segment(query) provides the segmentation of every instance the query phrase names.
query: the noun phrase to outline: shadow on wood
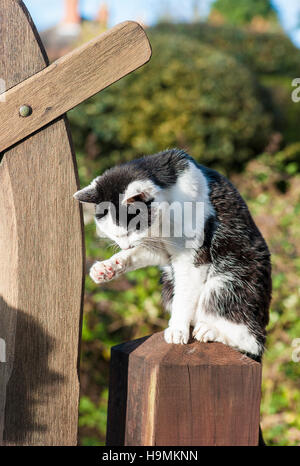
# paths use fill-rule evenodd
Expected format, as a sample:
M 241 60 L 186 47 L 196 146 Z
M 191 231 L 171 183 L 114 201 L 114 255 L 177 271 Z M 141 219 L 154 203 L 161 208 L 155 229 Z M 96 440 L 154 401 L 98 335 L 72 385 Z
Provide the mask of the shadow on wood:
M 107 445 L 186 446 L 215 445 L 259 445 L 259 414 L 261 391 L 261 364 L 233 349 L 220 343 L 205 343 L 193 342 L 187 345 L 166 345 L 162 332 L 142 339 L 122 344 L 112 348 L 107 436 Z
M 45 404 L 55 396 L 64 382 L 64 377 L 57 372 L 49 368 L 48 359 L 55 346 L 55 339 L 49 336 L 45 331 L 31 316 L 10 306 L 0 297 L 0 335 L 6 343 L 5 362 L 0 362 L 0 445 L 3 437 L 3 444 L 30 444 L 31 439 L 47 431 L 47 424 L 43 418 L 36 415 L 39 411 L 38 406 Z M 13 340 L 10 334 L 11 329 L 7 325 L 8 321 L 15 321 L 15 332 Z M 24 328 L 30 337 L 30 345 L 24 334 Z M 68 416 L 68 408 L 66 400 L 64 411 Z

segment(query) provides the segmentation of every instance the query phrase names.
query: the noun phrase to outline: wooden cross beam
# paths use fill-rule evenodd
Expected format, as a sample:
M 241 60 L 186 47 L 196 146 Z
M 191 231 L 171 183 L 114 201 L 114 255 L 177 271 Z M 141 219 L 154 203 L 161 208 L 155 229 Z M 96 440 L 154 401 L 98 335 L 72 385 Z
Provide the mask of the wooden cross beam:
M 23 2 L 19 0 L 0 0 L 0 78 L 7 91 L 0 95 L 0 151 L 3 157 L 0 167 L 0 329 L 1 351 L 6 353 L 0 355 L 0 445 L 75 445 L 77 440 L 78 402 L 79 396 L 78 363 L 85 263 L 82 214 L 80 207 L 71 195 L 79 188 L 75 157 L 65 112 L 147 62 L 152 54 L 149 42 L 141 26 L 133 22 L 123 23 L 49 66 L 47 56 L 34 25 Z
M 147 62 L 151 55 L 150 45 L 143 29 L 137 22 L 124 22 L 79 48 L 63 57 L 51 65 L 7 91 L 2 97 L 0 130 L 1 138 L 0 152 L 34 132 L 68 111 L 85 100 L 118 80 Z M 30 107 L 31 111 L 27 118 L 20 118 L 19 108 L 24 104 Z

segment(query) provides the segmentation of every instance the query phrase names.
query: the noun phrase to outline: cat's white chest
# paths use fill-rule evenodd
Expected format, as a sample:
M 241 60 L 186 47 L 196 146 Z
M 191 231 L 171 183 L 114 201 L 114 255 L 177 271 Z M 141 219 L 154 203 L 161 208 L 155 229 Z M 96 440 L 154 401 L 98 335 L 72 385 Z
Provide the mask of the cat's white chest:
M 191 249 L 191 251 L 181 254 L 175 257 L 173 255 L 172 265 L 174 274 L 175 282 L 175 289 L 176 285 L 180 285 L 180 289 L 182 286 L 186 289 L 192 290 L 198 294 L 198 297 L 200 297 L 203 285 L 206 283 L 211 265 L 212 264 L 206 264 L 195 267 L 193 259 L 194 252 Z

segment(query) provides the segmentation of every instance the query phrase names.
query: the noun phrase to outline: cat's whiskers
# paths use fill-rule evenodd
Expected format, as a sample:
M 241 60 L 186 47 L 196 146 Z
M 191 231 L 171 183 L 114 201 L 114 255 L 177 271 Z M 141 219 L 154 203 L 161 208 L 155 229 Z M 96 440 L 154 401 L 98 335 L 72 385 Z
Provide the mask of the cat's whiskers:
M 114 251 L 112 252 L 116 252 L 120 249 L 118 244 L 114 241 L 112 241 L 108 244 L 108 248 L 109 247 Z

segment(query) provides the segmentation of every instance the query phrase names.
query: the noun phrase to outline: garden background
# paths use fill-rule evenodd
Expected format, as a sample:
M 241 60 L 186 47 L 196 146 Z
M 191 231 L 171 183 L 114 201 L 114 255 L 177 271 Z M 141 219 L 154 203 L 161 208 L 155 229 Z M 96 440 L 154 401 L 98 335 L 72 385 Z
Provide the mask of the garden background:
M 80 182 L 83 187 L 107 168 L 142 155 L 173 147 L 183 148 L 201 163 L 219 170 L 233 181 L 247 201 L 255 220 L 266 239 L 272 254 L 273 278 L 273 298 L 270 313 L 267 348 L 263 361 L 263 379 L 261 413 L 264 438 L 268 445 L 300 445 L 300 362 L 296 362 L 300 353 L 300 322 L 299 318 L 300 298 L 300 222 L 300 102 L 292 101 L 292 91 L 298 100 L 292 81 L 300 76 L 300 52 L 283 30 L 274 5 L 267 0 L 217 0 L 210 3 L 210 12 L 204 19 L 200 14 L 202 1 L 192 1 L 193 13 L 189 21 L 179 22 L 173 16 L 171 2 L 161 2 L 161 10 L 152 26 L 145 25 L 153 48 L 153 57 L 148 64 L 69 113 L 79 170 Z M 104 445 L 105 437 L 110 350 L 113 345 L 159 331 L 166 328 L 168 317 L 160 305 L 159 271 L 155 267 L 130 273 L 113 282 L 97 287 L 87 275 L 84 308 L 81 357 L 80 441 L 82 445 Z M 108 258 L 113 252 L 106 242 L 97 238 L 91 210 L 85 208 L 85 225 L 87 256 L 87 271 L 95 260 Z M 71 45 L 76 46 L 107 27 L 109 5 L 103 8 L 98 23 L 81 18 L 80 33 Z

